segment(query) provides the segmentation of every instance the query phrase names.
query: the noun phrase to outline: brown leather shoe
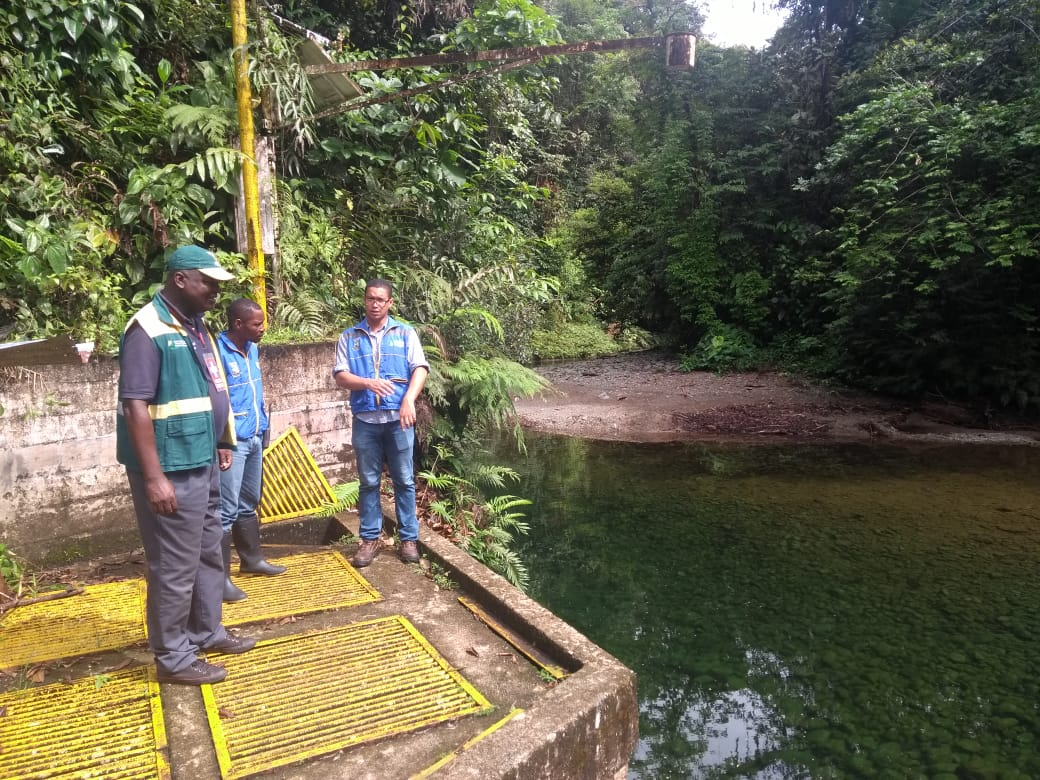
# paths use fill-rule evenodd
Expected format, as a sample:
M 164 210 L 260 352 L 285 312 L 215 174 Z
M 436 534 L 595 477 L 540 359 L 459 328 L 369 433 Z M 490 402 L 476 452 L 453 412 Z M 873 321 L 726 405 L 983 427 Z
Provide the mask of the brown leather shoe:
M 401 560 L 406 563 L 418 563 L 421 559 L 416 540 L 410 540 L 400 542 L 399 556 Z
M 379 552 L 381 547 L 381 539 L 376 539 L 370 540 L 362 539 L 359 547 L 351 562 L 355 568 L 362 568 L 370 565 Z
M 221 640 L 202 649 L 207 652 L 213 651 L 230 654 L 238 654 L 246 652 L 254 648 L 256 644 L 256 640 L 248 637 L 239 637 L 229 633 L 223 640 Z
M 192 685 L 214 684 L 223 681 L 227 675 L 227 671 L 224 667 L 210 664 L 200 659 L 195 661 L 189 666 L 179 672 L 168 672 L 161 669 L 156 670 L 159 683 L 166 683 Z

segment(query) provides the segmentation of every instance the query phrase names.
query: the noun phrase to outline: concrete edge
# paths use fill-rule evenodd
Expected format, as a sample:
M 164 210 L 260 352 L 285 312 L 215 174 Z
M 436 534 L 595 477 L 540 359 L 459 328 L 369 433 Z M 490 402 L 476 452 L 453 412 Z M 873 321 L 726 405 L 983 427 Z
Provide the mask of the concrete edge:
M 443 567 L 456 582 L 498 620 L 572 671 L 543 702 L 527 709 L 523 714 L 456 757 L 448 770 L 451 777 L 590 779 L 623 777 L 638 739 L 638 704 L 635 673 L 592 641 L 440 535 L 420 527 L 420 544 L 429 558 Z

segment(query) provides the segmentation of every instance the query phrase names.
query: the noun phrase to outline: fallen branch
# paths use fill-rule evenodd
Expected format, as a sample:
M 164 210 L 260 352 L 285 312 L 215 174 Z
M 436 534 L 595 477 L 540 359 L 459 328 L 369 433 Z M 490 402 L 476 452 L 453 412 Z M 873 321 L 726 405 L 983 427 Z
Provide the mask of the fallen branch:
M 64 591 L 50 593 L 30 598 L 17 598 L 12 600 L 7 603 L 0 603 L 0 614 L 14 609 L 17 607 L 69 597 L 83 594 L 85 592 L 83 588 L 68 588 Z

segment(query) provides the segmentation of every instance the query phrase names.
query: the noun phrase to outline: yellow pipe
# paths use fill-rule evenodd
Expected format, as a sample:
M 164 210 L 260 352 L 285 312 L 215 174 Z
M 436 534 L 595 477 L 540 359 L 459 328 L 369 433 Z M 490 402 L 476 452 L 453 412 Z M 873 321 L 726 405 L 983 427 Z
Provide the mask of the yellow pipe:
M 232 39 L 234 48 L 235 77 L 241 148 L 243 152 L 243 196 L 247 238 L 247 261 L 252 272 L 254 300 L 260 305 L 266 321 L 267 315 L 264 256 L 262 249 L 262 236 L 257 169 L 255 158 L 255 144 L 251 88 L 248 76 L 247 31 L 247 14 L 245 0 L 231 0 Z

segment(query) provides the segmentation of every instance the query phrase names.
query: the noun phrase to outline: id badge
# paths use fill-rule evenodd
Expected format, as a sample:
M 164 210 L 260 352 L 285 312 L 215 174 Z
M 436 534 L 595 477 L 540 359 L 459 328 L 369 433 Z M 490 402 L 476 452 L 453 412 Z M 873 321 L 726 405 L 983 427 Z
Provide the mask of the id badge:
M 218 366 L 214 355 L 210 353 L 205 355 L 205 362 L 211 377 L 218 391 L 226 391 L 226 386 L 223 375 Z

